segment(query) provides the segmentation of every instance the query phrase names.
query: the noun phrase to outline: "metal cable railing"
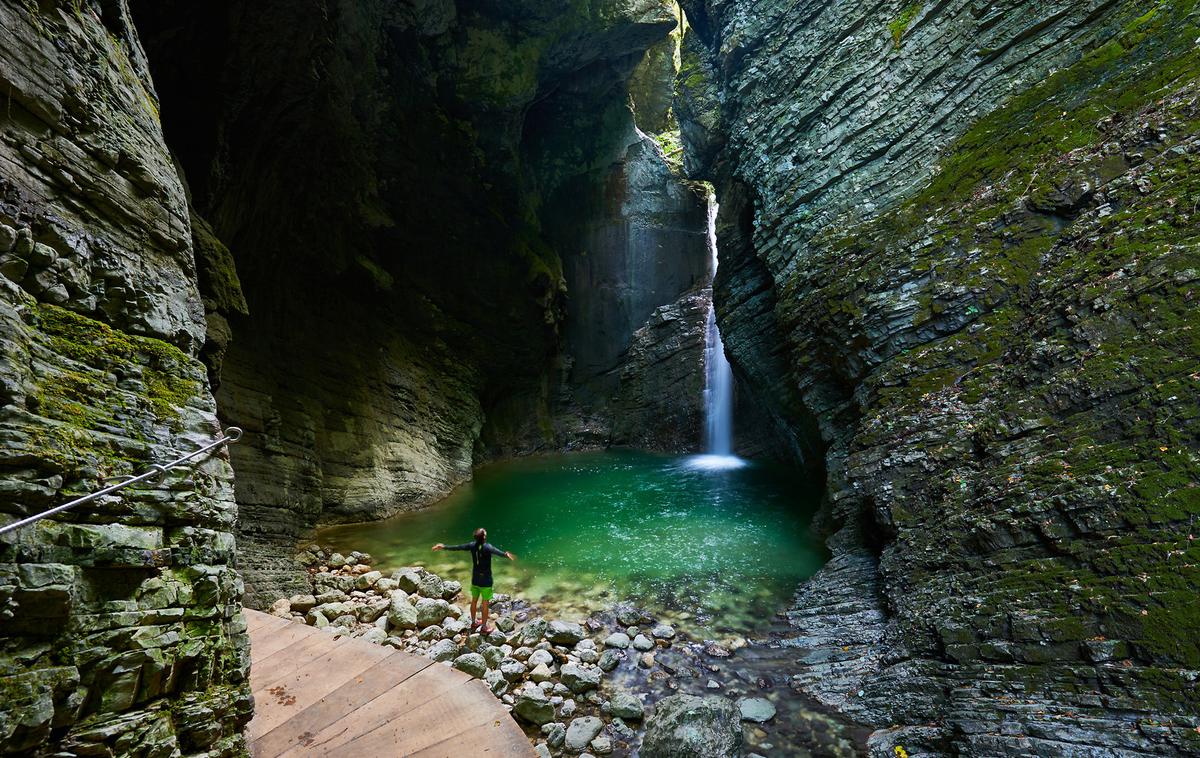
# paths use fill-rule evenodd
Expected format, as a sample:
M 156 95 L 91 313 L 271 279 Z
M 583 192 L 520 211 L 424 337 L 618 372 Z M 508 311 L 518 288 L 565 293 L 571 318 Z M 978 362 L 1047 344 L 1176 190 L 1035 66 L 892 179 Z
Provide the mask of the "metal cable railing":
M 220 436 L 212 442 L 190 453 L 164 465 L 154 464 L 146 471 L 140 475 L 127 477 L 122 481 L 43 512 L 0 527 L 0 536 L 53 515 L 113 493 L 125 488 L 144 481 L 153 480 L 155 484 L 160 483 L 167 472 L 182 465 L 195 458 L 224 445 L 236 443 L 244 434 L 241 428 L 232 426 L 223 430 Z

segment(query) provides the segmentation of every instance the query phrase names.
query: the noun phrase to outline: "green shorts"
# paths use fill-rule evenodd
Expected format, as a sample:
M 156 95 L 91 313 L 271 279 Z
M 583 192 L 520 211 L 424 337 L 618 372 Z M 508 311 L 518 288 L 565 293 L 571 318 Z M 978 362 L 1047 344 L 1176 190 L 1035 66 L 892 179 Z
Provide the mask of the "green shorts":
M 470 592 L 472 599 L 481 598 L 486 601 L 491 601 L 493 594 L 493 586 L 481 587 L 472 584 L 470 587 Z

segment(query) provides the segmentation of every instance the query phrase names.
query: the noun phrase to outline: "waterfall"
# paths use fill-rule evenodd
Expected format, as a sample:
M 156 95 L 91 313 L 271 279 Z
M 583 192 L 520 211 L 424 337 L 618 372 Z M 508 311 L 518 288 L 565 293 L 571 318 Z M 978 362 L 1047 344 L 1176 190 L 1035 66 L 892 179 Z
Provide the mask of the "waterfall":
M 725 469 L 742 467 L 746 462 L 732 454 L 733 410 L 733 377 L 716 320 L 715 305 L 710 303 L 706 327 L 704 408 L 706 429 L 705 439 L 706 451 L 704 455 L 693 457 L 692 462 L 695 467 L 709 469 Z M 718 253 L 716 235 L 716 218 L 719 206 L 711 194 L 708 201 L 707 243 L 710 256 L 710 280 L 715 279 L 718 263 Z

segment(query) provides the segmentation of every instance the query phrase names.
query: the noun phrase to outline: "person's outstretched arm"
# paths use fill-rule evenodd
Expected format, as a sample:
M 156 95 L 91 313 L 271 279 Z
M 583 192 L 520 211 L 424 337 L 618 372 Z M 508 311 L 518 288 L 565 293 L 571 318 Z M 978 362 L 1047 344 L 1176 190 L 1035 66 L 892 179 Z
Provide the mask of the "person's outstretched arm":
M 487 551 L 491 554 L 496 556 L 508 558 L 510 560 L 515 560 L 516 558 L 511 552 L 503 551 L 493 546 L 489 542 L 486 546 Z
M 448 546 L 441 543 L 439 543 L 433 546 L 432 550 L 436 551 L 441 550 L 454 550 L 461 551 L 470 549 L 474 543 L 470 542 L 461 544 Z

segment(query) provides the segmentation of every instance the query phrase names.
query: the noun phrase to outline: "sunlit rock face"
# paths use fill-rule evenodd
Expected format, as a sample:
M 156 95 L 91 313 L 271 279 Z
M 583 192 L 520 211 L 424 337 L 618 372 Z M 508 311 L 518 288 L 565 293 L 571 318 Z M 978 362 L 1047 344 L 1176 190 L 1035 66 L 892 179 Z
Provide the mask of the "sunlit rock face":
M 4 442 L 0 525 L 43 510 L 209 443 L 220 430 L 201 354 L 206 332 L 191 219 L 184 186 L 163 139 L 157 94 L 124 2 L 0 4 L 0 434 Z M 242 583 L 233 568 L 235 507 L 230 465 L 220 453 L 188 471 L 170 473 L 161 487 L 138 487 L 0 537 L 0 753 L 6 755 L 234 755 L 245 751 L 240 731 L 250 716 L 247 643 L 241 607 Z
M 685 2 L 689 20 L 677 104 L 691 175 L 715 181 L 722 207 L 717 312 L 735 370 L 802 450 L 825 450 L 834 560 L 796 599 L 793 687 L 873 729 L 873 753 L 1074 755 L 1100 749 L 1122 754 L 1173 755 L 1197 751 L 1197 620 L 1190 597 L 1198 581 L 1192 523 L 1198 502 L 1196 345 L 1197 254 L 1194 237 L 1198 18 L 1193 3 L 876 3 Z
M 185 172 L 193 204 L 211 225 L 212 249 L 237 272 L 245 302 L 208 296 L 209 330 L 206 347 L 221 415 L 250 433 L 234 454 L 242 559 L 251 605 L 299 587 L 291 550 L 318 523 L 376 518 L 432 503 L 469 478 L 474 464 L 512 454 L 633 441 L 632 431 L 667 403 L 676 422 L 661 444 L 681 450 L 695 444 L 700 392 L 623 404 L 617 393 L 640 395 L 638 374 L 622 371 L 628 349 L 655 309 L 705 286 L 704 197 L 669 169 L 657 145 L 634 130 L 627 81 L 649 49 L 679 25 L 674 4 L 654 1 L 579 4 L 535 2 L 281 2 L 197 6 L 180 2 L 134 2 L 134 12 L 163 101 L 167 139 Z M 699 353 L 684 345 L 679 365 L 693 366 Z M 214 282 L 224 282 L 222 265 L 212 265 Z

